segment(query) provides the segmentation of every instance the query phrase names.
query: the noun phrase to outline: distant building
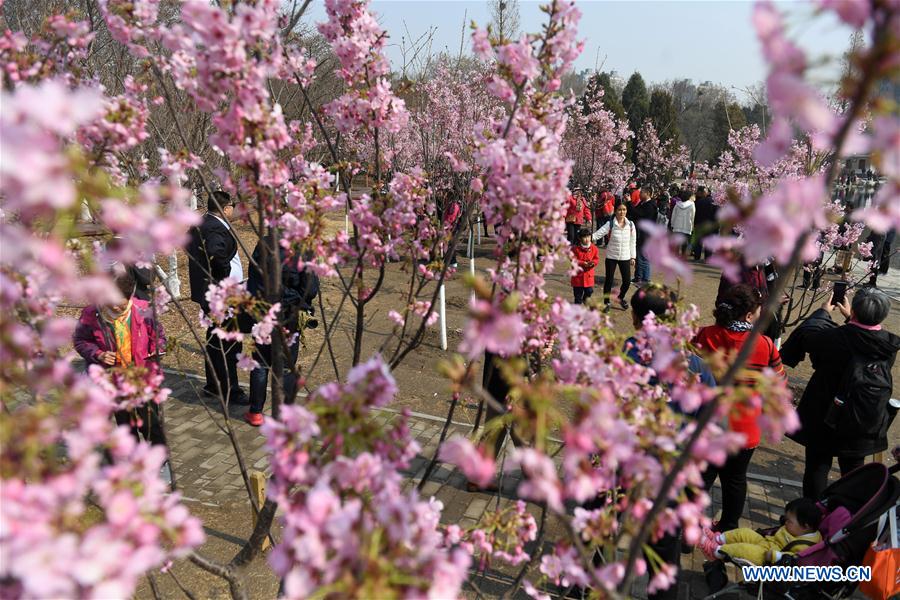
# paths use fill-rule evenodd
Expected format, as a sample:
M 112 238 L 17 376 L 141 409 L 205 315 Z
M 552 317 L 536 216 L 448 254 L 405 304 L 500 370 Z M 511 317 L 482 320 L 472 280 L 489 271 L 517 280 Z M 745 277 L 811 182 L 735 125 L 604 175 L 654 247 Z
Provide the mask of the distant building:
M 861 155 L 854 155 L 847 157 L 844 161 L 844 168 L 847 173 L 862 177 L 867 174 L 868 171 L 873 168 L 870 155 L 866 154 Z

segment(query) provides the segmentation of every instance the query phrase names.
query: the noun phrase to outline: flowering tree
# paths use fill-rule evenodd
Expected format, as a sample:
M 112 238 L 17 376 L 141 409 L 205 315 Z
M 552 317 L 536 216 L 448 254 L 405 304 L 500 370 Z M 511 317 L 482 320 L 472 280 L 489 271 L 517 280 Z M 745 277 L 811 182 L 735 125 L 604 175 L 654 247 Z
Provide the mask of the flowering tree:
M 603 90 L 597 78 L 593 78 L 582 97 L 569 110 L 569 116 L 563 143 L 563 155 L 572 162 L 572 182 L 586 189 L 595 188 L 605 188 L 611 190 L 621 189 L 629 176 L 631 168 L 626 161 L 628 139 L 632 136 L 626 121 L 618 119 L 603 104 Z
M 385 156 L 411 125 L 406 103 L 394 93 L 384 52 L 386 36 L 363 0 L 327 0 L 319 31 L 333 51 L 343 92 L 321 107 L 309 101 L 317 63 L 289 34 L 303 10 L 281 15 L 277 0 L 222 4 L 185 0 L 174 20 L 162 20 L 155 0 L 99 1 L 107 31 L 142 67 L 150 81 L 131 80 L 117 96 L 100 89 L 80 67 L 94 32 L 78 15 L 52 16 L 36 40 L 8 31 L 3 35 L 2 229 L 0 338 L 2 357 L 0 580 L 8 597 L 130 596 L 139 577 L 180 556 L 227 580 L 233 597 L 245 597 L 241 568 L 259 555 L 279 506 L 283 511 L 283 532 L 269 558 L 287 596 L 458 597 L 471 569 L 502 561 L 521 567 L 515 583 L 537 598 L 546 584 L 591 586 L 599 596 L 627 597 L 637 576 L 649 572 L 651 590 L 671 586 L 676 570 L 648 552 L 648 544 L 680 528 L 688 542 L 697 541 L 708 501 L 699 473 L 740 447 L 743 439 L 716 426 L 735 405 L 761 406 L 764 430 L 773 440 L 797 425 L 788 392 L 774 376 L 752 391 L 733 385 L 765 317 L 715 387 L 706 387 L 689 371 L 685 346 L 695 332 L 696 308 L 675 305 L 665 318 L 649 317 L 626 346 L 602 313 L 547 295 L 545 279 L 567 255 L 562 223 L 573 163 L 562 154 L 571 103 L 557 92 L 581 47 L 576 31 L 580 13 L 569 0 L 550 1 L 543 30 L 508 41 L 476 27 L 472 38 L 494 108 L 471 115 L 472 133 L 427 151 L 435 178 L 460 179 L 498 234 L 490 282 L 470 281 L 475 297 L 459 355 L 443 367 L 454 389 L 450 413 L 463 395 L 510 410 L 485 428 L 489 435 L 513 426 L 527 445 L 515 449 L 499 470 L 522 469 L 518 496 L 541 507 L 540 525 L 521 502 L 486 516 L 474 529 L 440 525 L 441 503 L 401 489 L 399 472 L 418 451 L 402 418 L 386 430 L 367 417 L 401 393 L 391 372 L 420 343 L 448 266 L 442 254 L 452 236 L 441 228 L 427 171 Z M 199 523 L 156 478 L 165 451 L 136 442 L 108 419 L 114 409 L 165 401 L 167 394 L 155 369 L 77 372 L 65 348 L 74 323 L 56 314 L 61 301 L 101 304 L 120 299 L 107 274 L 109 262 L 144 264 L 179 247 L 197 216 L 186 208 L 185 178 L 194 177 L 210 192 L 212 171 L 187 134 L 175 94 L 209 121 L 204 141 L 222 154 L 214 177 L 245 202 L 259 244 L 265 296 L 256 298 L 231 278 L 209 287 L 209 323 L 218 337 L 272 345 L 272 370 L 284 369 L 287 333 L 279 318 L 281 250 L 292 263 L 327 277 L 342 295 L 337 310 L 326 321 L 324 345 L 336 376 L 294 406 L 275 376 L 272 417 L 264 425 L 273 475 L 269 494 L 246 545 L 229 562 L 215 562 L 194 551 L 204 541 Z M 896 74 L 897 7 L 875 1 L 853 11 L 837 2 L 838 17 L 871 31 L 871 46 L 859 47 L 847 110 L 838 117 L 823 107 L 804 77 L 806 58 L 785 36 L 780 14 L 768 3 L 759 4 L 753 18 L 771 69 L 768 94 L 778 118 L 794 122 L 838 159 L 866 110 L 879 126 L 860 136 L 890 180 L 873 206 L 856 215 L 878 231 L 900 224 L 896 149 L 897 118 L 872 99 L 873 81 Z M 745 236 L 716 239 L 718 249 L 736 248 L 750 264 L 772 255 L 789 275 L 817 252 L 810 233 L 830 227 L 828 197 L 836 172 L 832 162 L 823 171 L 779 179 L 765 189 L 748 186 L 729 193 L 721 217 Z M 363 357 L 367 304 L 379 293 L 390 261 L 401 261 L 410 282 L 381 355 Z M 446 440 L 435 459 L 451 462 L 480 485 L 499 474 L 481 436 Z M 473 380 L 474 368 L 485 351 L 501 356 L 500 369 L 512 389 L 509 398 L 493 398 Z M 99 249 L 78 242 L 72 225 L 83 201 L 118 242 Z M 646 253 L 665 273 L 686 271 L 663 228 L 652 230 Z M 167 111 L 176 132 L 162 150 L 141 147 L 156 105 Z M 347 304 L 352 334 L 351 369 L 341 373 L 330 340 Z M 274 81 L 304 97 L 309 119 L 291 121 L 272 95 Z M 328 232 L 327 216 L 348 206 L 353 234 Z M 351 177 L 365 167 L 376 181 L 372 191 L 351 196 Z M 557 519 L 566 533 L 542 556 L 546 518 Z M 251 335 L 232 330 L 229 322 L 243 310 L 258 318 Z M 191 323 L 183 304 L 160 293 L 155 310 L 173 308 Z M 564 439 L 559 469 L 548 451 L 551 433 Z M 327 149 L 331 171 L 311 158 L 314 147 Z M 595 507 L 566 513 L 565 503 L 596 500 Z M 774 138 L 760 163 L 782 159 Z M 595 548 L 610 560 L 596 568 L 589 559 Z M 781 280 L 770 302 L 772 309 L 787 282 Z
M 689 154 L 687 148 L 679 144 L 674 138 L 664 143 L 660 140 L 654 126 L 650 121 L 646 120 L 639 131 L 635 142 L 636 148 L 635 175 L 642 183 L 646 187 L 653 191 L 659 191 L 663 190 L 680 176 L 685 168 L 689 163 Z
M 807 149 L 798 141 L 791 141 L 784 155 L 773 161 L 760 162 L 757 158 L 762 141 L 759 127 L 754 124 L 730 132 L 728 138 L 728 147 L 721 154 L 717 162 L 713 166 L 700 165 L 699 177 L 715 184 L 713 197 L 719 205 L 726 203 L 726 192 L 731 189 L 740 194 L 761 194 L 769 191 L 782 179 L 797 179 L 807 174 L 811 166 L 807 159 Z

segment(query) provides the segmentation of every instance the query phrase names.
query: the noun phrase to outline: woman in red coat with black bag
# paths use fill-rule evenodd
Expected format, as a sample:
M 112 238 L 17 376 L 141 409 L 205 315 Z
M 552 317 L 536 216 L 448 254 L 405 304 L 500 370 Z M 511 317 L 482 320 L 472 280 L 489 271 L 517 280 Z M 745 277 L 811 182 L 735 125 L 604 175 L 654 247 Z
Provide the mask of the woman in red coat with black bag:
M 592 295 L 595 275 L 595 269 L 599 261 L 599 249 L 592 243 L 591 238 L 592 232 L 588 229 L 581 229 L 578 233 L 578 243 L 572 247 L 573 261 L 580 271 L 570 279 L 573 287 L 575 304 L 582 304 Z
M 721 467 L 710 465 L 703 476 L 705 485 L 708 490 L 718 477 L 722 488 L 723 505 L 721 518 L 714 527 L 715 532 L 736 529 L 746 501 L 747 487 L 746 475 L 754 451 L 760 442 L 761 434 L 759 423 L 762 408 L 745 405 L 735 405 L 729 417 L 729 429 L 745 435 L 744 448 L 738 453 L 729 457 Z M 700 329 L 693 342 L 704 358 L 717 354 L 724 354 L 726 364 L 730 364 L 741 350 L 761 312 L 762 300 L 760 293 L 745 284 L 740 284 L 725 291 L 719 299 L 714 312 L 717 324 Z M 772 339 L 761 334 L 755 341 L 754 347 L 735 382 L 739 386 L 754 388 L 764 369 L 771 369 L 778 377 L 786 378 L 780 355 Z M 723 373 L 715 373 L 717 381 Z

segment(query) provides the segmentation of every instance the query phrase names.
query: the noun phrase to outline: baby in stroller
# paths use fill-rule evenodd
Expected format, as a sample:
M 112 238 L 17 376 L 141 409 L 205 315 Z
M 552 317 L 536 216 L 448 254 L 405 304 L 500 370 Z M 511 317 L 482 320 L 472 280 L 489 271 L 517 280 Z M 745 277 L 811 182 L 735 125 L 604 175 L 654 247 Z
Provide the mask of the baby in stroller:
M 746 560 L 756 565 L 773 564 L 778 562 L 783 555 L 796 553 L 821 541 L 822 537 L 818 530 L 823 514 L 815 501 L 805 498 L 798 498 L 786 504 L 784 523 L 774 534 L 765 536 L 752 529 L 741 528 L 719 533 L 704 529 L 700 547 L 705 556 L 710 560 L 726 558 Z

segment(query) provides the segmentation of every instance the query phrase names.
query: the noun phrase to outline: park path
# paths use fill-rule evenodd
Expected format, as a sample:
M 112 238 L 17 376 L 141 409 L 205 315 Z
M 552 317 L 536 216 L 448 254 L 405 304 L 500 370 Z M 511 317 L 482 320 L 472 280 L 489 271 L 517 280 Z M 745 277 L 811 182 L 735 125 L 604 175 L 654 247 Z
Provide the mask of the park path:
M 202 378 L 168 371 L 165 384 L 173 390 L 165 406 L 165 419 L 173 466 L 177 475 L 178 486 L 190 506 L 195 503 L 211 506 L 227 506 L 248 502 L 234 453 L 226 436 L 220 429 L 223 417 L 220 410 L 208 401 L 209 413 L 196 393 L 203 384 Z M 518 471 L 505 475 L 500 496 L 467 492 L 465 476 L 445 464 L 436 468 L 422 489 L 423 495 L 436 497 L 444 506 L 442 522 L 474 527 L 486 511 L 495 509 L 498 501 L 503 508 L 513 502 L 520 477 Z M 776 522 L 785 503 L 800 494 L 800 482 L 752 471 L 749 475 L 749 496 L 741 524 L 753 527 L 770 526 Z M 438 443 L 443 423 L 438 417 L 414 412 L 409 419 L 410 430 L 422 449 L 404 474 L 409 487 L 419 482 Z M 246 407 L 232 407 L 230 417 L 249 468 L 265 472 L 269 469 L 263 438 L 259 430 L 248 425 L 240 418 Z M 681 556 L 683 573 L 679 583 L 679 600 L 696 600 L 707 595 L 702 575 L 703 558 L 697 550 L 692 555 Z M 501 591 L 510 580 L 511 571 L 491 571 L 479 580 L 479 587 L 490 595 L 490 590 Z M 374 418 L 385 424 L 397 417 L 398 412 L 386 409 L 377 412 Z M 449 433 L 470 434 L 470 426 L 462 423 L 452 423 Z M 636 585 L 633 598 L 645 598 L 645 578 Z M 721 495 L 717 484 L 712 493 L 714 511 L 720 507 Z M 558 539 L 554 533 L 551 527 L 548 531 L 548 540 Z M 529 509 L 537 516 L 538 508 L 529 504 Z

